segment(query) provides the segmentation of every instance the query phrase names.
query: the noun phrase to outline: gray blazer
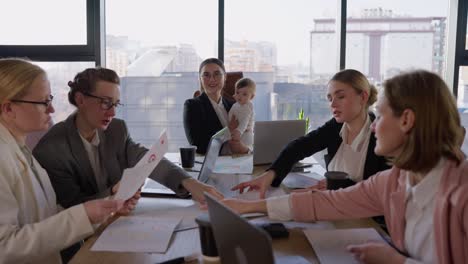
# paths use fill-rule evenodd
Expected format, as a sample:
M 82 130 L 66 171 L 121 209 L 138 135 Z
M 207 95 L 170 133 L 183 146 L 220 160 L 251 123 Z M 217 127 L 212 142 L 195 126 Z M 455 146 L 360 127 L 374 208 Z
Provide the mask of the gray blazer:
M 103 173 L 102 177 L 96 178 L 93 171 L 87 154 L 75 123 L 76 114 L 72 114 L 64 121 L 54 125 L 38 143 L 33 152 L 34 156 L 48 173 L 57 196 L 57 202 L 66 208 L 93 199 L 109 196 L 111 188 L 121 179 L 124 169 L 133 167 L 148 150 L 144 147 L 134 142 L 128 132 L 125 122 L 115 117 L 106 130 L 98 132 L 100 141 L 98 148 Z M 187 194 L 186 190 L 182 187 L 181 182 L 185 179 L 190 177 L 185 171 L 168 160 L 164 157 L 149 177 L 181 195 Z

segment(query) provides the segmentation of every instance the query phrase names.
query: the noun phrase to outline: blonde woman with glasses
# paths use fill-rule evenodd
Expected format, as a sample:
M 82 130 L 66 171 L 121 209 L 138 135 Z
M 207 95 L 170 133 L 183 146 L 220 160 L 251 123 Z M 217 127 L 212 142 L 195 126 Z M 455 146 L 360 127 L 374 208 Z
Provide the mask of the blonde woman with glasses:
M 112 212 L 116 212 L 122 205 L 124 201 L 106 200 L 91 200 L 63 210 L 56 204 L 56 197 L 47 173 L 35 159 L 25 144 L 27 134 L 36 131 L 47 129 L 50 119 L 50 114 L 54 112 L 52 101 L 53 97 L 50 92 L 50 84 L 46 74 L 41 68 L 27 61 L 18 59 L 0 59 L 0 148 L 2 152 L 0 160 L 0 263 L 61 263 L 60 250 L 91 235 L 94 231 L 92 225 L 104 221 Z

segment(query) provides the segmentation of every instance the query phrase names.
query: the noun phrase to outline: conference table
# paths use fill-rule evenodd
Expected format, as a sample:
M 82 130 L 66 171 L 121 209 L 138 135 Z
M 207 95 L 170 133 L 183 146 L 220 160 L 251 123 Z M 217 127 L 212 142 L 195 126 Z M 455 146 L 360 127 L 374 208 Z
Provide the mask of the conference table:
M 95 234 L 85 241 L 84 245 L 73 258 L 70 263 L 74 264 L 81 263 L 91 264 L 96 263 L 102 264 L 105 263 L 137 263 L 152 264 L 179 257 L 189 255 L 195 253 L 200 253 L 200 257 L 188 263 L 219 263 L 219 261 L 205 260 L 201 254 L 199 232 L 198 228 L 189 228 L 174 232 L 171 239 L 168 249 L 164 254 L 146 253 L 122 252 L 92 251 L 91 248 L 105 228 L 107 226 L 118 217 L 113 217 L 98 228 Z M 272 239 L 272 245 L 275 256 L 301 256 L 306 259 L 311 263 L 320 263 L 312 247 L 303 232 L 303 228 L 335 228 L 339 229 L 344 228 L 365 228 L 369 227 L 374 228 L 379 232 L 383 232 L 373 220 L 367 218 L 365 219 L 339 221 L 324 221 L 322 222 L 298 224 L 290 226 L 286 225 L 290 233 L 288 238 L 278 239 Z M 162 216 L 166 210 L 174 210 L 174 208 L 190 208 L 194 208 L 192 200 L 188 199 L 169 198 L 159 197 L 142 197 L 139 202 L 137 207 L 132 214 L 150 214 L 154 215 L 160 213 Z M 265 166 L 255 166 L 252 175 L 256 176 L 260 174 L 265 170 Z M 227 191 L 225 186 L 220 186 L 221 191 Z M 239 177 L 239 181 L 245 180 Z M 284 186 L 280 187 L 288 191 Z M 205 213 L 200 210 L 200 214 Z

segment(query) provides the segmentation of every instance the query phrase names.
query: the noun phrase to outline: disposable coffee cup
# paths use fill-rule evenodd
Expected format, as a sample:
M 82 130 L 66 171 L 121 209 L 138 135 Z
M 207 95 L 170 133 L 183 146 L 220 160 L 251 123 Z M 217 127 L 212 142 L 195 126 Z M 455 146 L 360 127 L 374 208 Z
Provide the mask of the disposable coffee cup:
M 327 171 L 324 176 L 325 176 L 327 184 L 327 189 L 330 190 L 337 190 L 341 188 L 345 188 L 350 186 L 354 184 L 354 183 L 350 178 L 349 180 L 349 176 L 346 172 L 338 171 Z
M 187 147 L 181 147 L 180 149 L 181 163 L 183 168 L 191 168 L 193 167 L 195 162 L 195 158 L 196 146 L 191 146 Z
M 203 258 L 209 260 L 214 260 L 219 259 L 219 256 L 214 235 L 209 217 L 209 215 L 205 213 L 196 217 L 195 220 L 199 227 L 199 231 L 201 247 Z

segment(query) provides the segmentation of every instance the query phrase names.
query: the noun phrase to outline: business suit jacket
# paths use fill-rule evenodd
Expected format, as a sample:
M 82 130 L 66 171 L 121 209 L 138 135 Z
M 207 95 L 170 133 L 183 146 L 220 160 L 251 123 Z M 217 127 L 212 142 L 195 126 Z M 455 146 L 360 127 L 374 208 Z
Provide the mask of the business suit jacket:
M 39 177 L 34 174 L 28 161 L 10 132 L 0 123 L 0 147 L 1 151 L 0 160 L 0 263 L 61 263 L 60 250 L 92 234 L 93 229 L 83 205 L 78 205 L 63 211 L 59 212 L 61 208 L 56 204 L 56 197 L 46 172 L 34 158 L 33 163 Z
M 186 136 L 190 144 L 197 146 L 197 153 L 201 154 L 205 154 L 207 150 L 210 139 L 214 134 L 223 128 L 223 127 L 206 93 L 202 93 L 201 95 L 195 98 L 186 100 L 184 106 L 184 114 L 183 112 L 184 126 Z M 225 109 L 229 112 L 233 104 L 233 103 L 222 97 L 222 101 Z
M 276 176 L 271 186 L 278 186 L 291 170 L 294 164 L 302 159 L 326 148 L 328 152 L 328 154 L 324 156 L 327 168 L 329 163 L 333 158 L 342 142 L 342 138 L 339 134 L 344 123 L 339 123 L 333 118 L 324 124 L 324 125 L 302 137 L 299 138 L 289 143 L 282 151 L 278 157 L 273 163 L 269 169 L 274 170 L 276 174 Z M 390 168 L 385 158 L 377 155 L 374 152 L 376 141 L 374 133 L 372 131 L 370 138 L 363 173 L 363 179 L 366 179 L 378 172 Z M 369 116 L 372 122 L 375 118 L 373 113 L 369 113 Z
M 112 187 L 121 179 L 124 169 L 133 167 L 147 151 L 145 147 L 135 143 L 130 136 L 124 121 L 115 117 L 105 131 L 98 131 L 100 141 L 98 148 L 102 173 L 101 177 L 95 177 L 87 154 L 75 123 L 76 114 L 72 114 L 66 120 L 55 125 L 48 132 L 40 141 L 32 153 L 48 173 L 60 204 L 66 208 L 82 202 L 98 198 L 109 196 Z M 184 170 L 163 158 L 149 177 L 182 195 L 187 192 L 181 187 L 181 182 L 189 176 Z

